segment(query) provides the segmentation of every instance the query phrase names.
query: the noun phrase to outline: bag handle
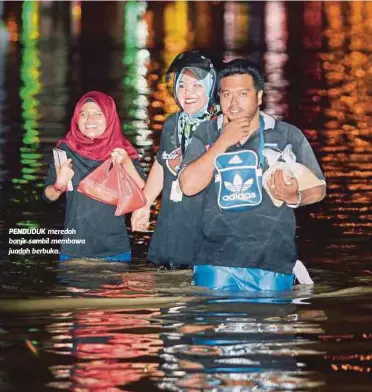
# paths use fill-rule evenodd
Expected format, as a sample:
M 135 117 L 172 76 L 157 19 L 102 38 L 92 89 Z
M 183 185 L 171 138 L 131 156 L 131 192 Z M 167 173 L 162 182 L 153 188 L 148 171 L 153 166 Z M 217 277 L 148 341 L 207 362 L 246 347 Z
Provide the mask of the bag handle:
M 116 162 L 111 158 L 109 158 L 101 164 L 101 170 L 105 172 L 107 174 L 111 171 Z
M 259 163 L 262 170 L 264 167 L 265 162 L 265 158 L 263 153 L 265 145 L 264 142 L 264 133 L 265 125 L 264 120 L 262 115 L 259 115 L 259 144 L 258 151 Z

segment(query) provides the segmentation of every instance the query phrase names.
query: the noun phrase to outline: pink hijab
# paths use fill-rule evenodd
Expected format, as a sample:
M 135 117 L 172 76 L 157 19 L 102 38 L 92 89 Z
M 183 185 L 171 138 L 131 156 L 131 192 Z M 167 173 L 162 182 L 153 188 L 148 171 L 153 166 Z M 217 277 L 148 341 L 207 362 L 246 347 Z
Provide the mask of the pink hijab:
M 57 142 L 57 146 L 64 143 L 72 150 L 84 157 L 94 160 L 105 160 L 109 158 L 114 148 L 124 148 L 132 159 L 138 159 L 139 156 L 136 150 L 129 141 L 123 134 L 121 130 L 120 121 L 116 110 L 116 106 L 112 97 L 97 91 L 90 91 L 82 96 L 76 105 L 71 122 L 70 129 L 65 138 L 61 139 Z M 100 136 L 92 140 L 79 131 L 78 120 L 81 108 L 87 100 L 92 100 L 100 107 L 104 114 L 107 122 L 107 127 L 104 133 Z

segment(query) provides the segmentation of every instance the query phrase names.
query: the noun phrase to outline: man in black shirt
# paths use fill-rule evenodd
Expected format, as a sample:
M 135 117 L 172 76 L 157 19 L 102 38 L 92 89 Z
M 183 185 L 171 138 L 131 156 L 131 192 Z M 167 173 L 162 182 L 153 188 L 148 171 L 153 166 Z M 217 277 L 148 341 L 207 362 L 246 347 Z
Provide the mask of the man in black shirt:
M 179 174 L 181 188 L 184 194 L 190 196 L 205 191 L 205 198 L 202 222 L 204 239 L 194 269 L 194 284 L 216 289 L 233 290 L 291 290 L 294 278 L 292 271 L 297 259 L 295 240 L 295 230 L 296 226 L 293 208 L 317 202 L 325 196 L 325 180 L 310 145 L 300 130 L 290 124 L 275 119 L 259 110 L 262 100 L 264 84 L 260 73 L 245 60 L 235 60 L 226 64 L 220 72 L 219 92 L 222 114 L 216 119 L 201 124 L 197 130 L 183 160 L 183 168 Z M 269 167 L 265 152 L 270 150 L 280 154 L 289 148 L 298 162 L 306 167 L 320 184 L 299 192 L 299 178 L 289 177 L 281 170 L 277 170 L 266 180 L 271 196 L 262 187 L 262 175 Z M 274 204 L 273 199 L 283 203 L 279 206 Z

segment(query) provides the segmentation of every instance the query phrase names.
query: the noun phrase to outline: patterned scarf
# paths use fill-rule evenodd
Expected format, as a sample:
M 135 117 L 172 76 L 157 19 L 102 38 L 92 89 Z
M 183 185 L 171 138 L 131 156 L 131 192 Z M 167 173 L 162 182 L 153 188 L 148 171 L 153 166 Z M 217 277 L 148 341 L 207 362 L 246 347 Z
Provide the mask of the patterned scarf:
M 180 144 L 183 156 L 187 148 L 190 143 L 192 137 L 199 124 L 206 120 L 210 120 L 214 113 L 209 112 L 203 108 L 201 112 L 198 113 L 198 115 L 189 115 L 185 112 L 181 112 L 178 119 L 178 140 Z

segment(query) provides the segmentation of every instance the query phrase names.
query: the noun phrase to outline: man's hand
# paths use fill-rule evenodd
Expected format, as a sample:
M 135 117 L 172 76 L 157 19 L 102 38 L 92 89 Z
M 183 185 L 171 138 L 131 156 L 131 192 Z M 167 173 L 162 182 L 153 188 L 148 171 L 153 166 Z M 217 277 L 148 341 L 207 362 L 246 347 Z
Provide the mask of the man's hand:
M 270 189 L 271 193 L 275 199 L 284 201 L 288 204 L 296 204 L 298 201 L 298 191 L 299 187 L 298 183 L 296 179 L 287 177 L 282 170 L 276 170 L 271 176 L 268 182 Z
M 250 120 L 246 117 L 236 119 L 229 122 L 226 116 L 224 116 L 223 126 L 223 130 L 221 135 L 219 138 L 219 142 L 227 148 L 234 145 L 238 143 L 243 139 L 248 137 L 250 133 Z

